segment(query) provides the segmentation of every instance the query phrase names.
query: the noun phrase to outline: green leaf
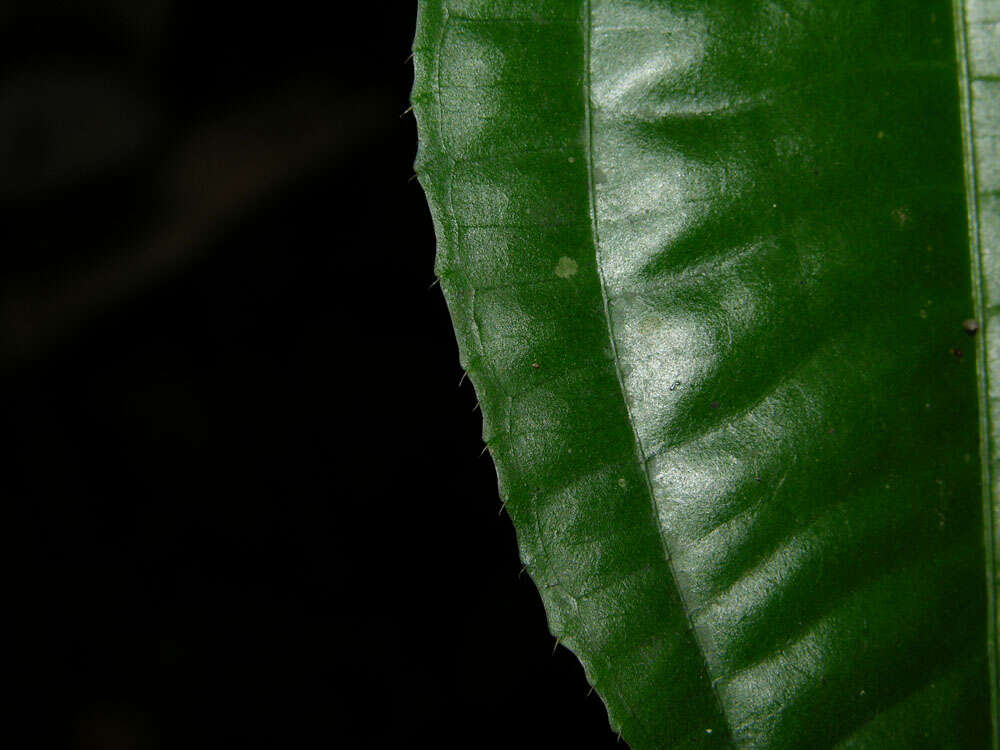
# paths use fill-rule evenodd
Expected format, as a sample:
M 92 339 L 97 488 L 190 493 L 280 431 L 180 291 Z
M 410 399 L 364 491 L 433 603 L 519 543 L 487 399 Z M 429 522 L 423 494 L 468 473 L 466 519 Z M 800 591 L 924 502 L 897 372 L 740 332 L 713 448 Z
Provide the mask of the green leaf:
M 413 102 L 421 134 L 417 171 L 429 199 L 438 240 L 437 271 L 456 327 L 461 359 L 481 399 L 485 435 L 526 566 L 540 589 L 552 632 L 577 655 L 607 706 L 611 723 L 633 747 L 986 747 L 997 742 L 997 571 L 993 549 L 999 542 L 1000 350 L 987 344 L 1000 322 L 1000 2 L 925 0 L 420 0 Z

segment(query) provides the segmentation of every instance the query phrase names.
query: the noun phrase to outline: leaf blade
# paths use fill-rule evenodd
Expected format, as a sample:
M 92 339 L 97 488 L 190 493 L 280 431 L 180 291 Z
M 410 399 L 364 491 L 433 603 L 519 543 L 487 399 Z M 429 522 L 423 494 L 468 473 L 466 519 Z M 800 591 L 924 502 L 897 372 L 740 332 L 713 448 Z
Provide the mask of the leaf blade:
M 460 354 L 482 400 L 485 430 L 526 564 L 540 588 L 553 632 L 577 653 L 627 739 L 638 748 L 695 742 L 761 747 L 878 742 L 885 715 L 904 716 L 915 739 L 934 715 L 934 731 L 950 740 L 986 737 L 985 636 L 981 549 L 978 495 L 963 457 L 975 453 L 975 379 L 954 354 L 959 321 L 969 314 L 968 258 L 952 242 L 963 230 L 960 144 L 956 127 L 918 131 L 930 112 L 958 121 L 952 52 L 935 48 L 930 14 L 948 18 L 945 3 L 913 25 L 902 2 L 858 11 L 847 25 L 833 3 L 805 8 L 760 4 L 749 17 L 739 5 L 454 1 L 421 5 L 414 103 L 422 135 L 418 172 L 428 194 L 439 240 L 438 272 L 458 333 Z M 945 435 L 949 450 L 930 454 L 920 445 Z M 900 627 L 895 618 L 905 613 L 922 628 Z M 927 239 L 939 244 L 938 255 L 923 256 Z M 934 684 L 953 685 L 945 701 Z M 907 663 L 904 646 L 924 659 Z M 914 154 L 941 165 L 929 171 Z M 877 669 L 859 668 L 859 652 Z
M 645 742 L 688 742 L 696 736 L 721 738 L 724 723 L 712 700 L 711 687 L 691 641 L 652 523 L 610 357 L 593 253 L 577 253 L 575 271 L 567 248 L 591 248 L 583 148 L 577 135 L 584 106 L 579 96 L 565 97 L 557 86 L 551 90 L 550 108 L 567 117 L 540 130 L 529 112 L 521 122 L 489 121 L 489 92 L 470 104 L 478 116 L 472 124 L 496 136 L 484 145 L 464 120 L 448 131 L 449 88 L 461 103 L 472 82 L 447 68 L 449 49 L 457 59 L 496 58 L 495 50 L 518 49 L 522 41 L 530 15 L 498 22 L 469 3 L 458 13 L 446 13 L 443 4 L 422 5 L 415 48 L 416 80 L 414 103 L 422 135 L 417 171 L 428 194 L 439 242 L 437 269 L 458 333 L 460 358 L 480 396 L 486 440 L 496 461 L 505 508 L 514 521 L 525 566 L 538 584 L 554 635 L 580 655 L 589 679 L 606 701 L 614 728 Z M 571 49 L 575 61 L 582 52 L 582 29 L 575 15 L 562 25 L 556 12 L 551 24 L 533 34 L 536 49 Z M 689 709 L 639 718 L 634 706 L 643 702 L 645 684 L 663 684 L 677 706 L 686 701 Z M 529 203 L 513 206 L 502 194 L 519 181 L 528 189 L 544 183 L 547 206 L 543 216 Z M 585 541 L 571 547 L 546 545 L 545 538 L 568 526 Z M 504 154 L 504 142 L 513 135 L 518 144 L 529 142 L 524 154 Z M 593 570 L 615 579 L 606 586 L 575 572 Z M 536 305 L 534 290 L 555 296 L 560 305 Z M 572 330 L 573 353 L 559 345 L 558 331 Z M 497 162 L 496 175 L 483 175 L 474 160 Z M 577 69 L 570 68 L 566 87 L 578 92 Z M 499 210 L 515 212 L 516 222 L 494 215 Z M 495 312 L 503 318 L 494 325 L 482 317 Z M 558 175 L 571 170 L 577 179 L 564 181 Z M 583 512 L 587 505 L 604 509 L 601 514 Z M 548 347 L 525 346 L 523 342 L 546 342 Z M 608 534 L 612 522 L 625 531 Z M 588 438 L 600 433 L 598 445 Z M 560 451 L 548 446 L 558 439 Z M 644 633 L 636 622 L 650 625 Z M 480 263 L 465 262 L 474 254 Z

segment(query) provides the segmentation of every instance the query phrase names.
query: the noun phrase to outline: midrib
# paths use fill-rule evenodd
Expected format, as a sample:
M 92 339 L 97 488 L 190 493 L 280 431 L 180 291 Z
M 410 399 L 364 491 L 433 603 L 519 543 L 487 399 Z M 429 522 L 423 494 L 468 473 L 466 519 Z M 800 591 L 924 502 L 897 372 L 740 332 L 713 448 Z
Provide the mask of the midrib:
M 990 34 L 969 37 L 969 16 L 995 16 L 994 23 L 1000 26 L 1000 3 L 993 0 L 955 0 L 953 5 L 962 120 L 972 286 L 977 319 L 982 330 L 976 357 L 980 422 L 980 443 L 988 616 L 987 644 L 990 676 L 992 735 L 993 748 L 1000 748 L 1000 666 L 998 662 L 998 645 L 1000 641 L 997 588 L 1000 572 L 997 568 L 998 518 L 1000 507 L 993 498 L 998 494 L 993 468 L 995 460 L 991 436 L 998 419 L 993 407 L 997 394 L 992 394 L 989 354 L 992 330 L 1000 321 L 997 311 L 1000 299 L 993 299 L 990 291 L 997 288 L 1000 272 L 996 267 L 996 258 L 1000 248 L 984 246 L 983 221 L 1000 225 L 996 210 L 982 216 L 980 202 L 981 190 L 992 187 L 980 185 L 978 170 L 979 161 L 988 157 L 983 143 L 987 134 L 977 130 L 977 122 L 985 113 L 980 110 L 972 87 L 977 80 L 994 96 L 1000 96 L 1000 65 L 975 70 L 973 61 L 990 61 L 989 50 L 980 46 L 989 43 Z

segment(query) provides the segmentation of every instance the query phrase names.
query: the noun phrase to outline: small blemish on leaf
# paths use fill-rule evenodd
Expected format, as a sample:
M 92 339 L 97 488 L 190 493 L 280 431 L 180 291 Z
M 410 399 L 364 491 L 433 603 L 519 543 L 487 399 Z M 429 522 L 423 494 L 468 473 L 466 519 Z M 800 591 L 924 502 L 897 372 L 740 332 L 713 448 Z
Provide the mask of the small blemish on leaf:
M 910 221 L 910 212 L 904 207 L 897 207 L 892 213 L 893 219 L 901 229 Z
M 575 260 L 566 256 L 560 257 L 560 259 L 554 270 L 555 275 L 564 279 L 568 279 L 577 273 L 578 265 Z
M 954 357 L 960 361 L 964 358 L 964 353 L 962 349 L 956 347 L 949 350 Z
M 619 486 L 623 489 L 627 487 L 627 483 L 625 479 L 626 478 L 619 478 L 618 483 Z
M 718 401 L 714 401 L 709 404 L 709 408 L 714 410 L 718 409 L 720 405 Z
M 538 369 L 540 368 L 540 364 L 536 362 L 533 362 L 531 366 L 532 366 L 532 368 L 537 370 Z
M 971 318 L 964 321 L 962 325 L 965 333 L 971 336 L 975 334 L 979 329 L 979 325 L 975 319 L 971 319 Z

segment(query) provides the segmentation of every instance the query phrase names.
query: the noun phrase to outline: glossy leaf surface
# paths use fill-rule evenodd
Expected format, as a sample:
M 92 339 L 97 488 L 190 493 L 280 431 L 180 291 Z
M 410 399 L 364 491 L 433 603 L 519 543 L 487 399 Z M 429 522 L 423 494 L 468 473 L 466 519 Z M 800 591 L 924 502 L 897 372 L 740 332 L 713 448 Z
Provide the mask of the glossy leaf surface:
M 954 13 L 948 2 L 801 0 L 422 0 L 415 49 L 414 106 L 421 136 L 417 170 L 431 206 L 439 244 L 437 271 L 455 323 L 461 358 L 481 398 L 485 432 L 526 566 L 540 589 L 553 633 L 578 656 L 607 705 L 612 725 L 634 747 L 988 747 L 995 736 L 995 569 L 990 440 L 1000 441 L 989 412 L 999 401 L 1000 358 L 986 342 L 1000 321 L 997 125 L 997 2 L 968 2 Z M 962 328 L 968 320 L 982 322 L 973 339 Z

